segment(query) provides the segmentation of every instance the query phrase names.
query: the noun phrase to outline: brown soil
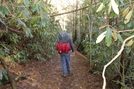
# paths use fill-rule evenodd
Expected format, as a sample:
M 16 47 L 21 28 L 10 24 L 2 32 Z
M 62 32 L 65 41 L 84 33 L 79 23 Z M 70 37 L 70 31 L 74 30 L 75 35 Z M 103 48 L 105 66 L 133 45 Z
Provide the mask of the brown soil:
M 102 79 L 100 75 L 94 75 L 90 73 L 89 72 L 89 64 L 87 59 L 85 59 L 85 57 L 78 52 L 76 50 L 76 54 L 75 56 L 71 56 L 71 61 L 72 75 L 67 75 L 67 76 L 65 79 L 62 75 L 61 68 L 61 63 L 60 58 L 58 55 L 55 57 L 45 62 L 40 61 L 38 60 L 32 59 L 26 64 L 18 65 L 15 67 L 10 63 L 8 62 L 10 72 L 13 73 L 16 79 L 19 78 L 19 80 L 17 83 L 17 89 L 101 89 L 102 87 Z M 11 88 L 10 84 L 8 84 L 0 86 L 0 89 L 11 89 Z

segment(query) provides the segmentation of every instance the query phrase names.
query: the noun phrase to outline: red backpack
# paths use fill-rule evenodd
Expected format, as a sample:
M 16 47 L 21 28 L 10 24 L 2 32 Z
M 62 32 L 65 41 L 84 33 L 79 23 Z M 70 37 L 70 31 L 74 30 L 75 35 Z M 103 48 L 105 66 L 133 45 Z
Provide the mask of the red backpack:
M 56 46 L 56 50 L 57 50 L 59 54 L 66 53 L 67 54 L 70 50 L 70 43 L 57 43 Z

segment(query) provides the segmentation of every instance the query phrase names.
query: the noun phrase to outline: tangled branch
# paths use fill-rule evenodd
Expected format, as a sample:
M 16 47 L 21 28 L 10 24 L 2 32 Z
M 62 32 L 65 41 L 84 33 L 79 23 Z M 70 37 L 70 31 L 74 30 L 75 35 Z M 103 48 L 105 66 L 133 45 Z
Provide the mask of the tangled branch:
M 120 50 L 119 51 L 115 57 L 109 62 L 104 66 L 102 75 L 103 79 L 103 85 L 102 89 L 105 89 L 106 87 L 106 82 L 105 73 L 106 69 L 112 62 L 116 60 L 117 57 L 121 54 L 124 49 L 125 43 L 129 40 L 133 38 L 134 38 L 134 35 L 133 35 L 129 37 L 124 40 Z

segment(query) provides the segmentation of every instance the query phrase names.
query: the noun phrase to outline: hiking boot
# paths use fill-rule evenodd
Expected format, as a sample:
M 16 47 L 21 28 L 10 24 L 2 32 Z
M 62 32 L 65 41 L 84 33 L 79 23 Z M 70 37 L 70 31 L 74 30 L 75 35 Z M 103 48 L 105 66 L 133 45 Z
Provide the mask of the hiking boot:
M 62 75 L 63 78 L 66 78 L 66 75 Z
M 69 75 L 73 75 L 73 73 L 72 72 L 68 72 Z

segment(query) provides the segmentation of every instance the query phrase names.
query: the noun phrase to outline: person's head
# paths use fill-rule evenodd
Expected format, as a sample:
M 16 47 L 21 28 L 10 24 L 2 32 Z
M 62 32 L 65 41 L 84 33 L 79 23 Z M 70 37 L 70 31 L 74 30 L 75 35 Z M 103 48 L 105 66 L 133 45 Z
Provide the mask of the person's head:
M 62 31 L 68 31 L 66 29 L 62 29 Z

